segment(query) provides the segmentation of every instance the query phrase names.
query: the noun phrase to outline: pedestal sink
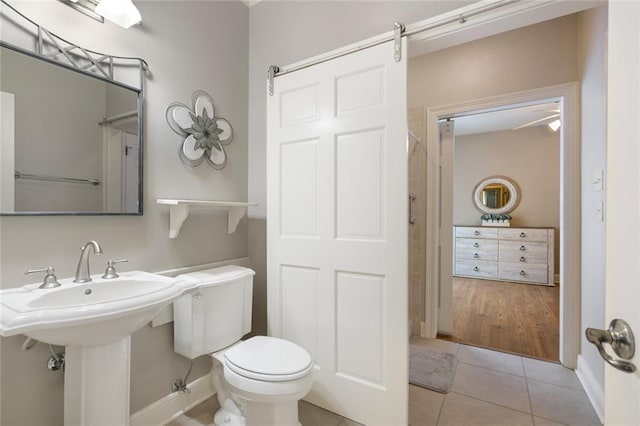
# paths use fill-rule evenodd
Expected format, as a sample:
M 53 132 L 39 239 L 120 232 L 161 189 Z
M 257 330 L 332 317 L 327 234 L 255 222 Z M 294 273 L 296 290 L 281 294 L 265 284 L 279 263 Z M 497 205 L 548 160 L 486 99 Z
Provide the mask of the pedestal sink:
M 22 334 L 42 342 L 66 347 L 65 364 L 64 421 L 66 426 L 77 425 L 129 425 L 129 414 L 130 342 L 131 334 L 149 322 L 160 310 L 180 297 L 187 290 L 186 283 L 168 277 L 137 271 L 121 273 L 120 277 L 112 279 L 101 279 L 99 275 L 93 276 L 93 281 L 86 283 L 73 283 L 71 278 L 60 280 L 61 286 L 53 289 L 39 289 L 37 284 L 0 291 L 0 335 L 7 337 Z

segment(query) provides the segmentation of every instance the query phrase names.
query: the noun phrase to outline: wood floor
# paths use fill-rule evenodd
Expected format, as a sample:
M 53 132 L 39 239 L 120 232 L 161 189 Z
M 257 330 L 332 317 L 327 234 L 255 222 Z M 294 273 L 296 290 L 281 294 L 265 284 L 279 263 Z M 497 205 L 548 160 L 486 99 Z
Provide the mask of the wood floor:
M 559 290 L 557 286 L 553 287 L 453 277 L 453 335 L 450 340 L 557 362 L 559 358 Z

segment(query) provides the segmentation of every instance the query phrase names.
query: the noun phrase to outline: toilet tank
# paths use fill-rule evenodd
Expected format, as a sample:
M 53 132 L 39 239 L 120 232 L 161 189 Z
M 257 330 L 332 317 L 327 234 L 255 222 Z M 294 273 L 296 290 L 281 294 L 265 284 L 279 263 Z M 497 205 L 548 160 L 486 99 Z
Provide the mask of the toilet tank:
M 177 278 L 194 285 L 183 297 L 174 302 L 174 351 L 191 359 L 220 350 L 240 340 L 243 336 L 251 331 L 252 293 L 254 271 L 248 268 L 232 265 L 183 274 Z

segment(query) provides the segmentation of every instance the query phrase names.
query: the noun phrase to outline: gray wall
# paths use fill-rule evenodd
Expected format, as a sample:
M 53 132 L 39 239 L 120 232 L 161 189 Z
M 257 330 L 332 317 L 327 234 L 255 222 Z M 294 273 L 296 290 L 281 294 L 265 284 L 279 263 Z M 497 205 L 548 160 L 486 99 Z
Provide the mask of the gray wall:
M 106 254 L 92 258 L 92 273 L 101 271 L 109 258 L 128 258 L 130 263 L 119 266 L 121 270 L 142 270 L 155 271 L 247 256 L 247 221 L 243 221 L 234 235 L 228 235 L 225 213 L 208 210 L 195 211 L 186 221 L 178 238 L 168 239 L 168 207 L 155 205 L 156 198 L 187 198 L 241 201 L 247 198 L 247 153 L 249 10 L 241 2 L 136 2 L 143 17 L 143 25 L 126 30 L 109 23 L 99 24 L 59 2 L 16 2 L 16 7 L 32 19 L 62 37 L 90 49 L 116 55 L 144 57 L 151 67 L 145 84 L 144 125 L 144 215 L 140 217 L 1 217 L 0 222 L 0 282 L 3 289 L 36 281 L 36 277 L 22 275 L 24 269 L 54 265 L 60 278 L 74 275 L 81 244 L 92 238 L 100 242 Z M 50 350 L 43 343 L 26 352 L 20 350 L 24 337 L 1 338 L 2 425 L 61 425 L 63 417 L 63 377 L 61 372 L 51 372 L 45 369 Z M 194 170 L 183 166 L 177 155 L 179 138 L 166 124 L 164 111 L 171 102 L 179 101 L 189 105 L 192 91 L 204 89 L 213 96 L 217 114 L 229 120 L 235 129 L 235 140 L 226 147 L 229 157 L 227 168 L 218 173 L 204 164 Z M 170 393 L 170 386 L 174 379 L 185 375 L 190 361 L 173 353 L 172 324 L 155 328 L 145 327 L 133 335 L 132 350 L 131 407 L 132 413 Z M 211 360 L 203 356 L 195 365 L 191 380 L 208 372 Z
M 515 30 L 467 43 L 411 59 L 409 63 L 408 84 L 408 107 L 424 106 L 427 108 L 446 105 L 486 97 L 578 80 L 576 15 L 572 15 Z
M 606 328 L 605 303 L 605 223 L 597 219 L 596 210 L 606 197 L 606 191 L 594 191 L 591 183 L 594 175 L 605 170 L 605 187 L 606 183 L 606 57 L 607 7 L 603 6 L 596 9 L 582 13 L 578 19 L 579 39 L 579 51 L 578 60 L 581 77 L 582 119 L 581 123 L 582 145 L 581 157 L 582 165 L 582 255 L 581 327 L 584 331 L 587 327 Z M 588 343 L 583 333 L 581 343 L 581 352 L 578 362 L 578 370 L 600 388 L 594 391 L 600 399 L 604 397 L 604 362 L 594 347 Z
M 555 274 L 560 272 L 559 249 L 560 235 L 559 231 L 560 147 L 559 134 L 552 131 L 546 126 L 537 126 L 514 131 L 510 130 L 455 137 L 454 184 L 454 203 L 453 224 L 458 225 L 480 225 L 482 212 L 476 208 L 472 196 L 476 185 L 484 178 L 494 175 L 500 175 L 508 177 L 515 181 L 521 191 L 521 201 L 512 214 L 511 227 L 550 227 L 555 229 Z

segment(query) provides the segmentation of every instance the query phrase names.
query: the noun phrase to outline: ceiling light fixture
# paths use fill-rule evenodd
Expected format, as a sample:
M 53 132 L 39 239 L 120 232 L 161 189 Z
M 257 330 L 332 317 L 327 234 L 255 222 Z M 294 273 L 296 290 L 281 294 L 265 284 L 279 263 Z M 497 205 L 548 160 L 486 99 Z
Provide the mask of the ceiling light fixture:
M 95 7 L 97 6 L 97 2 L 93 0 L 58 0 L 74 9 L 104 24 L 104 18 L 101 16 L 95 13 Z
M 553 130 L 555 133 L 561 126 L 561 120 L 559 119 L 557 119 L 547 124 L 551 130 Z
M 101 0 L 95 8 L 96 13 L 124 28 L 128 28 L 141 22 L 141 14 L 131 0 Z

